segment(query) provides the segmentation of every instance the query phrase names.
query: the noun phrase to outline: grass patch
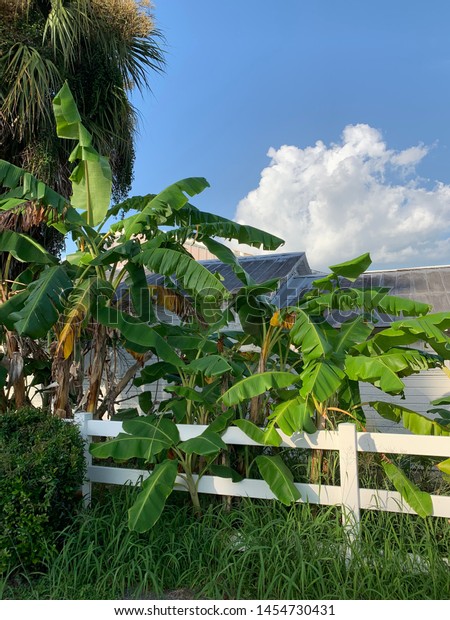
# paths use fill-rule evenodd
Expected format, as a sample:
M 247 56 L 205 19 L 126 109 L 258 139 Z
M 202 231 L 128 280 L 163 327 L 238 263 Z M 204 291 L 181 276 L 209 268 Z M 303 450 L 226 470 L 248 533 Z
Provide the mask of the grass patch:
M 65 531 L 62 552 L 56 553 L 50 549 L 43 560 L 44 570 L 35 573 L 25 572 L 18 567 L 0 579 L 0 597 L 7 599 L 106 599 L 143 598 L 150 592 L 162 598 L 167 590 L 190 589 L 197 598 L 222 599 L 294 600 L 303 599 L 423 599 L 440 600 L 450 598 L 450 568 L 441 558 L 450 558 L 450 525 L 446 519 L 421 519 L 417 517 L 366 511 L 363 515 L 360 540 L 352 550 L 352 560 L 346 560 L 345 536 L 340 523 L 340 509 L 299 505 L 289 508 L 275 502 L 240 500 L 227 512 L 219 502 L 204 497 L 205 511 L 201 520 L 195 519 L 183 493 L 175 493 L 155 528 L 144 535 L 127 530 L 126 511 L 132 502 L 135 489 L 123 488 L 104 491 L 91 508 L 80 515 L 72 527 Z

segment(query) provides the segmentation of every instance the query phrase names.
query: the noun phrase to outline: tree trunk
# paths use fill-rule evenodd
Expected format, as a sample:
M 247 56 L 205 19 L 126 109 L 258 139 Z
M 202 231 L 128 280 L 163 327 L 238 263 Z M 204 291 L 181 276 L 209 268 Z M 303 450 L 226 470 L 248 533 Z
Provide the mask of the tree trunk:
M 102 325 L 95 323 L 94 328 L 93 347 L 91 356 L 91 360 L 88 372 L 89 384 L 86 400 L 86 411 L 96 414 L 98 401 L 101 387 L 101 383 L 107 350 L 106 341 L 106 328 Z
M 16 409 L 23 407 L 26 403 L 26 390 L 25 381 L 23 373 L 23 360 L 19 348 L 19 343 L 17 338 L 12 332 L 6 332 L 6 339 L 7 353 L 9 361 L 9 388 L 13 387 L 14 400 Z
M 61 418 L 70 418 L 72 414 L 69 399 L 69 385 L 70 377 L 71 355 L 66 361 L 61 354 L 54 358 L 52 365 L 52 378 L 57 384 L 55 395 L 54 397 L 53 410 L 54 415 Z
M 262 409 L 263 399 L 263 395 L 252 397 L 250 405 L 250 416 L 249 414 L 250 421 L 259 426 L 263 424 L 264 420 L 264 415 Z M 265 372 L 266 368 L 267 358 L 263 347 L 259 360 L 257 374 Z

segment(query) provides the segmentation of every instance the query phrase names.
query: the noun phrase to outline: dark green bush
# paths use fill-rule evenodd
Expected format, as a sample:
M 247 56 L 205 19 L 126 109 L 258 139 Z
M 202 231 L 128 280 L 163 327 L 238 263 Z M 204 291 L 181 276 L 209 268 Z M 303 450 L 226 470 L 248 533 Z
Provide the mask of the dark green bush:
M 0 573 L 8 568 L 38 566 L 49 547 L 56 547 L 59 533 L 72 521 L 80 506 L 81 495 L 80 490 L 85 470 L 83 441 L 76 426 L 32 408 L 25 408 L 19 411 L 0 414 Z

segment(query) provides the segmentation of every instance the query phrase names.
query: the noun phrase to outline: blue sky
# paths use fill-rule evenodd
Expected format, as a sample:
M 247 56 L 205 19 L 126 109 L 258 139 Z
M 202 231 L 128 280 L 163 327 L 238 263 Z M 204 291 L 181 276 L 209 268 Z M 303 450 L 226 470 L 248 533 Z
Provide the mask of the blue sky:
M 192 202 L 201 208 L 274 231 L 287 240 L 285 250 L 307 250 L 311 265 L 320 268 L 370 249 L 377 268 L 450 263 L 450 3 L 443 0 L 420 1 L 288 0 L 273 3 L 266 0 L 158 0 L 154 8 L 155 20 L 167 39 L 167 67 L 165 75 L 151 77 L 153 94 L 132 96 L 141 116 L 132 194 L 154 192 L 181 178 L 204 175 L 212 186 Z

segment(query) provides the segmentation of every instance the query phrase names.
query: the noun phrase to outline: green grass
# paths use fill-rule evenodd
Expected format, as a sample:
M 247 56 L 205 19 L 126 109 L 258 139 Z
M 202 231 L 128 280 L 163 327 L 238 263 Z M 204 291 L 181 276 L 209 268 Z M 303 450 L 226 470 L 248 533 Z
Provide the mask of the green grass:
M 450 567 L 441 559 L 450 557 L 450 523 L 444 519 L 421 519 L 413 516 L 366 512 L 363 516 L 360 540 L 352 550 L 352 559 L 346 561 L 344 533 L 340 524 L 340 510 L 336 508 L 321 508 L 298 505 L 289 509 L 275 502 L 239 501 L 228 513 L 222 505 L 204 497 L 205 511 L 201 520 L 194 519 L 184 494 L 175 494 L 160 520 L 150 532 L 141 535 L 127 530 L 126 511 L 132 502 L 133 489 L 104 490 L 93 507 L 80 515 L 72 528 L 64 533 L 64 545 L 59 553 L 49 551 L 39 572 L 24 574 L 18 566 L 9 576 L 0 577 L 0 597 L 11 599 L 108 599 L 141 598 L 151 591 L 161 597 L 166 590 L 187 588 L 195 592 L 196 598 L 280 600 L 315 599 L 450 599 Z

